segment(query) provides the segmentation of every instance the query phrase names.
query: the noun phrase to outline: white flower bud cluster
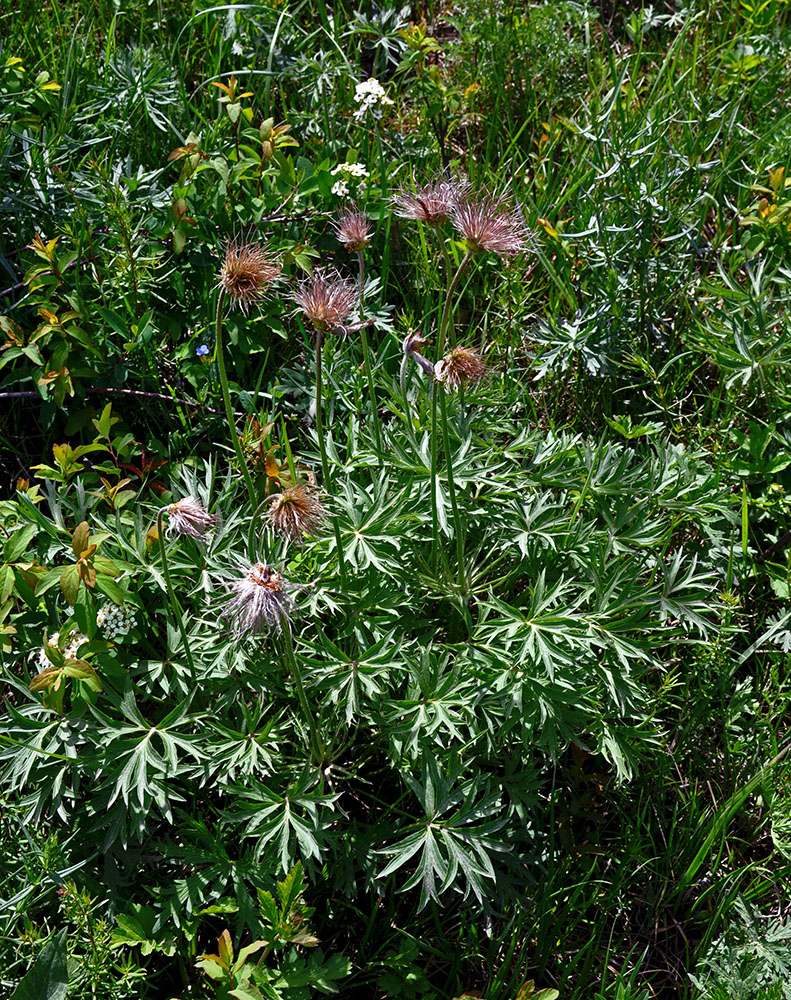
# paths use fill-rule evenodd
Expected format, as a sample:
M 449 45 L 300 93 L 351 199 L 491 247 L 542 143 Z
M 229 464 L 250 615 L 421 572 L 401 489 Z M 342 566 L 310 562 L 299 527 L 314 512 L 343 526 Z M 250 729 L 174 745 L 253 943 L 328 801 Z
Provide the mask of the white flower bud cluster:
M 340 176 L 331 189 L 333 194 L 344 197 L 349 194 L 349 178 L 360 179 L 368 178 L 371 175 L 362 163 L 339 163 L 331 172 L 332 176 Z
M 356 85 L 354 100 L 361 105 L 354 114 L 355 120 L 360 121 L 370 112 L 375 119 L 381 119 L 384 107 L 394 103 L 386 94 L 384 89 L 375 77 L 373 77 Z
M 97 613 L 97 625 L 107 639 L 111 640 L 128 631 L 134 624 L 134 612 L 129 608 L 109 605 L 99 609 Z

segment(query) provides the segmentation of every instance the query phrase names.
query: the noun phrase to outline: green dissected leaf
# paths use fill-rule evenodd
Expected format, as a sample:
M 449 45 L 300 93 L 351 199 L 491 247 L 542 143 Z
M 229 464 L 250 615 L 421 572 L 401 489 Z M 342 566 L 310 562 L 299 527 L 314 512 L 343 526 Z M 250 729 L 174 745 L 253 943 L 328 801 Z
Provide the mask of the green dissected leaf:
M 273 929 L 277 927 L 279 920 L 279 912 L 278 907 L 271 893 L 266 890 L 258 889 L 257 893 L 262 922 L 264 926 Z
M 277 883 L 278 894 L 280 898 L 281 915 L 286 916 L 305 891 L 306 887 L 303 870 L 301 862 L 297 861 L 283 880 Z
M 67 930 L 64 929 L 46 943 L 30 970 L 21 981 L 11 996 L 9 1000 L 65 1000 L 68 986 L 67 957 Z

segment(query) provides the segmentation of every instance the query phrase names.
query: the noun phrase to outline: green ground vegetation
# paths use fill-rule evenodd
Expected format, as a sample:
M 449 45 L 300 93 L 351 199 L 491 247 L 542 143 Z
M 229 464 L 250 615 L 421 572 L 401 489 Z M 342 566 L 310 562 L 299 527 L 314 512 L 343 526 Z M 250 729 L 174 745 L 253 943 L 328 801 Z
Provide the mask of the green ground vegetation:
M 231 5 L 200 0 L 15 0 L 0 13 L 0 768 L 0 994 L 22 1000 L 365 997 L 413 1000 L 780 1000 L 791 996 L 791 742 L 791 452 L 791 16 L 781 0 L 695 0 L 657 5 L 519 0 L 271 0 Z M 455 186 L 456 209 L 436 224 L 408 218 L 394 197 L 443 180 Z M 263 247 L 262 296 L 241 287 L 227 248 Z M 371 232 L 361 249 L 338 240 L 338 213 L 356 203 Z M 506 246 L 464 231 L 464 200 L 506 233 Z M 324 324 L 311 306 L 319 274 L 347 304 Z

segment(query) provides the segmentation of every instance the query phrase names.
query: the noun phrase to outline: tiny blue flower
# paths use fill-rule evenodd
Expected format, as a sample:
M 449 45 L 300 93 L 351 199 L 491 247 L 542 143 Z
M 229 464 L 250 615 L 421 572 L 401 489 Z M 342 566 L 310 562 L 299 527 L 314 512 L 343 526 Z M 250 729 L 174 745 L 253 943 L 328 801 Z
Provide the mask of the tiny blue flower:
M 196 348 L 196 355 L 201 356 L 205 356 L 209 354 L 209 348 L 206 344 L 202 344 Z

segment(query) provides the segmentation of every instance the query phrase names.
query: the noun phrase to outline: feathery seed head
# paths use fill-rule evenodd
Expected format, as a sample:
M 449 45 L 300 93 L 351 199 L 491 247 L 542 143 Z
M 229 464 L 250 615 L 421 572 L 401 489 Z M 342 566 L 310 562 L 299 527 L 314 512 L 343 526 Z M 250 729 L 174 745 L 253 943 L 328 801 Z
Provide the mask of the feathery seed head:
M 466 197 L 470 185 L 465 181 L 454 181 L 440 180 L 428 183 L 414 192 L 404 189 L 396 193 L 392 199 L 392 205 L 396 214 L 403 218 L 422 221 L 431 226 L 437 226 L 447 218 L 458 201 Z
M 233 595 L 228 602 L 223 615 L 231 624 L 239 636 L 259 633 L 267 628 L 280 633 L 284 621 L 290 621 L 293 604 L 288 592 L 287 582 L 267 564 L 256 562 L 241 577 L 229 585 Z
M 299 282 L 293 296 L 306 319 L 310 321 L 315 329 L 322 332 L 333 332 L 343 325 L 357 302 L 357 290 L 354 283 L 341 277 L 337 271 L 315 270 L 310 278 Z
M 451 210 L 451 217 L 454 227 L 465 239 L 468 249 L 474 252 L 490 251 L 502 257 L 516 256 L 527 249 L 527 229 L 522 219 L 515 210 L 509 207 L 503 197 L 498 197 L 485 192 L 478 199 L 466 198 L 457 202 Z
M 271 503 L 267 515 L 267 523 L 286 537 L 294 541 L 300 541 L 305 535 L 314 534 L 319 527 L 325 516 L 324 508 L 311 488 L 303 484 L 286 489 L 270 498 Z
M 169 517 L 166 531 L 168 535 L 173 534 L 186 535 L 200 542 L 206 542 L 206 532 L 216 525 L 216 517 L 208 512 L 197 498 L 189 496 L 168 506 L 167 510 Z
M 456 389 L 465 384 L 474 384 L 481 381 L 485 377 L 487 370 L 485 362 L 481 355 L 469 348 L 459 345 L 451 350 L 446 356 L 437 363 L 434 369 L 435 378 L 445 385 L 446 389 Z
M 368 221 L 362 214 L 356 205 L 351 205 L 343 210 L 340 214 L 338 220 L 333 223 L 333 227 L 339 240 L 347 250 L 356 252 L 363 251 L 370 241 L 372 231 Z
M 282 268 L 271 260 L 266 251 L 260 244 L 234 239 L 228 243 L 222 264 L 218 273 L 218 283 L 220 287 L 237 307 L 246 314 L 265 297 L 268 287 L 280 276 Z

